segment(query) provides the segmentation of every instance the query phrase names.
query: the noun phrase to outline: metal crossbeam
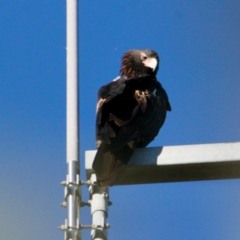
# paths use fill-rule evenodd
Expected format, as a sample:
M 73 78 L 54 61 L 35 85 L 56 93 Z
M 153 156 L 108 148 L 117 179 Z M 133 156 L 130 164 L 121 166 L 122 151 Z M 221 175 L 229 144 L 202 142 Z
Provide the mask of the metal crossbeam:
M 207 144 L 191 145 L 156 147 L 140 149 L 137 149 L 130 161 L 122 178 L 116 185 L 141 184 L 151 183 L 170 182 L 192 181 L 203 180 L 227 179 L 240 178 L 240 142 L 233 143 L 227 143 Z M 92 168 L 92 164 L 96 151 L 85 151 L 85 167 L 88 180 L 93 172 Z

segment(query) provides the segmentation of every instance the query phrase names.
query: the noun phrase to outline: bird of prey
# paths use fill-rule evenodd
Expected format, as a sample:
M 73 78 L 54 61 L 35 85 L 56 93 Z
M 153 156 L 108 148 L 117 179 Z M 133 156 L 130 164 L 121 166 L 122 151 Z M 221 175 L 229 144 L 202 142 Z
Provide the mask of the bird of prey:
M 135 149 L 146 147 L 157 135 L 165 120 L 167 111 L 171 111 L 171 107 L 166 93 L 156 78 L 160 60 L 157 53 L 152 50 L 145 49 L 143 50 L 131 50 L 126 52 L 122 58 L 122 63 L 120 71 L 120 76 L 109 83 L 103 86 L 99 89 L 98 96 L 96 120 L 96 137 L 98 150 L 93 163 L 93 168 L 96 174 L 99 186 L 113 186 L 120 178 L 123 174 L 123 172 Z

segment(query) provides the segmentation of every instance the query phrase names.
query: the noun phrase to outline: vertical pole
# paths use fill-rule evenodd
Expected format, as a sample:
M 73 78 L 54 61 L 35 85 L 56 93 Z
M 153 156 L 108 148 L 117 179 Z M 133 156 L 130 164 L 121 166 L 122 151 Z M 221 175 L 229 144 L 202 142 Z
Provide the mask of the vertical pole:
M 110 226 L 106 222 L 106 220 L 108 216 L 108 205 L 110 204 L 109 199 L 108 191 L 108 187 L 99 187 L 97 183 L 96 176 L 97 175 L 93 174 L 91 176 L 91 183 L 92 183 L 89 188 L 90 193 L 91 197 L 91 204 L 92 224 L 93 229 L 91 232 L 91 239 L 94 240 L 107 240 L 107 230 Z
M 79 232 L 79 208 L 80 202 L 79 179 L 80 170 L 79 167 L 79 122 L 78 115 L 79 117 L 78 94 L 78 33 L 77 29 L 78 25 L 77 23 L 78 17 L 78 9 L 77 0 L 66 0 L 66 4 L 67 12 L 66 10 L 67 22 L 66 21 L 67 28 L 67 71 L 67 127 L 66 131 L 67 139 L 67 154 L 66 158 L 68 167 L 67 186 L 66 196 L 67 210 L 67 227 L 66 232 L 65 239 L 70 240 L 76 240 L 80 239 Z
M 79 141 L 78 106 L 78 61 L 77 34 L 77 0 L 67 0 L 67 163 L 71 161 L 78 161 L 79 155 Z

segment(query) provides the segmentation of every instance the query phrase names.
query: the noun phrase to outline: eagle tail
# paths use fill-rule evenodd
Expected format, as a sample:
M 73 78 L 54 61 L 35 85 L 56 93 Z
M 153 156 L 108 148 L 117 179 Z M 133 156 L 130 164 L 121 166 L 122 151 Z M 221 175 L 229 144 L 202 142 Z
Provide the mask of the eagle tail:
M 96 174 L 98 180 L 98 184 L 102 187 L 111 186 L 115 184 L 122 176 L 124 171 L 126 167 L 127 162 L 129 161 L 134 151 L 135 147 L 135 145 L 133 148 L 133 144 L 129 146 L 128 144 L 125 145 L 120 149 L 116 152 L 115 152 L 111 149 L 111 145 L 105 143 L 101 143 L 99 147 L 92 166 Z

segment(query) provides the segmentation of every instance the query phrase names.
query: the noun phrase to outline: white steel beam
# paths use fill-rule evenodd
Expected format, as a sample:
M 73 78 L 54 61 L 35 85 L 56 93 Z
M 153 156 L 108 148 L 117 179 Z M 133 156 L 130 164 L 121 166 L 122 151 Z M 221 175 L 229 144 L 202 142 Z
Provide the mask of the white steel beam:
M 191 145 L 173 146 L 157 147 L 137 149 L 130 161 L 122 178 L 116 185 L 141 184 L 149 183 L 170 182 L 192 181 L 203 180 L 227 179 L 240 178 L 240 142 L 236 142 L 232 143 L 227 143 L 205 144 Z M 85 166 L 88 180 L 93 172 L 92 165 L 96 152 L 97 151 L 85 151 Z

